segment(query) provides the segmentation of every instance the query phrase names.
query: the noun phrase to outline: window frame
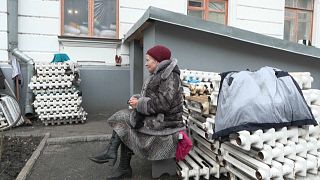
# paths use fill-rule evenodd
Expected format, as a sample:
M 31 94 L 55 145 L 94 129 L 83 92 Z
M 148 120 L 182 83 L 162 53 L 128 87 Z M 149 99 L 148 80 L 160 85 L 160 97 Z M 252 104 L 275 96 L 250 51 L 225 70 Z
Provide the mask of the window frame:
M 87 0 L 88 2 L 88 35 L 86 36 L 67 35 L 64 35 L 64 10 L 65 0 L 61 0 L 61 6 L 60 12 L 61 10 L 61 16 L 60 33 L 61 37 L 74 37 L 81 38 L 81 37 L 85 38 L 104 39 L 119 39 L 119 0 L 115 0 L 116 2 L 116 35 L 114 38 L 110 37 L 101 37 L 95 36 L 93 35 L 94 23 L 93 24 L 94 18 L 94 0 Z
M 295 36 L 297 40 L 297 44 L 299 40 L 298 37 L 298 12 L 311 12 L 311 17 L 310 24 L 311 22 L 310 33 L 310 39 L 309 39 L 312 44 L 313 33 L 314 19 L 314 12 L 315 4 L 315 0 L 312 0 L 312 5 L 311 9 L 307 9 L 295 7 L 292 7 L 285 5 L 285 13 L 287 9 L 293 12 L 294 12 L 295 16 L 293 19 L 294 19 L 294 24 L 296 28 L 295 29 Z M 285 14 L 285 21 L 288 19 Z
M 225 25 L 228 25 L 228 13 L 229 7 L 228 9 L 229 0 L 201 0 L 203 5 L 204 6 L 200 7 L 189 6 L 189 0 L 186 2 L 188 3 L 187 8 L 188 12 L 189 10 L 196 11 L 203 11 L 203 16 L 204 17 L 200 18 L 206 21 L 210 21 L 208 20 L 209 12 L 224 13 L 225 13 Z M 220 11 L 210 10 L 209 7 L 209 3 L 211 2 L 221 2 L 225 3 L 225 11 Z

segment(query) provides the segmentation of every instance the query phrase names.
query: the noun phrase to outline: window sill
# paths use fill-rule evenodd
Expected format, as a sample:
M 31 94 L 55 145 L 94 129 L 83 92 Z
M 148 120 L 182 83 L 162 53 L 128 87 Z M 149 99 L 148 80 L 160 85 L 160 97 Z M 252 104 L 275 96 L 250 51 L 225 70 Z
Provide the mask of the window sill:
M 126 70 L 124 71 L 130 70 L 130 66 L 127 64 L 126 64 L 119 66 L 115 66 L 115 64 L 110 64 L 100 63 L 102 64 L 96 63 L 84 63 L 78 62 L 81 66 L 80 65 L 80 69 L 85 70 L 93 70 L 91 69 L 96 70 Z
M 123 39 L 103 38 L 96 38 L 84 37 L 66 36 L 58 36 L 59 45 L 60 44 L 64 46 L 83 47 L 97 47 L 112 48 L 116 48 L 121 44 L 122 40 Z

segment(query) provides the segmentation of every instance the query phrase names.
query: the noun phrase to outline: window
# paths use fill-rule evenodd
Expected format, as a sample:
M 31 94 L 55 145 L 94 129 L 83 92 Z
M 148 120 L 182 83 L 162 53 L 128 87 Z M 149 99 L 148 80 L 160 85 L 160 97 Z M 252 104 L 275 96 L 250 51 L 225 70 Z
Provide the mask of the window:
M 313 0 L 312 0 L 286 0 L 285 3 L 285 13 L 284 34 L 284 39 L 291 41 L 296 42 L 303 39 L 311 41 L 312 35 L 313 8 L 314 2 Z
M 62 23 L 61 34 L 67 36 L 87 37 L 118 38 L 118 28 L 117 14 L 118 0 L 62 0 L 62 11 L 61 9 L 62 17 Z
M 189 15 L 201 18 L 205 20 L 211 21 L 222 24 L 227 24 L 227 9 L 228 5 L 227 0 L 188 0 L 188 15 Z

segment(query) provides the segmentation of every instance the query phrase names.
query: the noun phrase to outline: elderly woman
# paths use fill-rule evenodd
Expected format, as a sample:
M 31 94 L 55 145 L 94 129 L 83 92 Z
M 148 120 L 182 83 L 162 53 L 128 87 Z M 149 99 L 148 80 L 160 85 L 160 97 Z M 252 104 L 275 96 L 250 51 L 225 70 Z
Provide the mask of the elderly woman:
M 128 102 L 133 109 L 131 110 L 127 109 L 118 111 L 108 119 L 109 125 L 113 128 L 113 132 L 110 143 L 105 150 L 99 155 L 90 159 L 93 161 L 99 163 L 112 162 L 113 166 L 117 159 L 117 150 L 121 143 L 120 161 L 119 166 L 114 173 L 106 179 L 128 178 L 132 177 L 132 169 L 130 166 L 131 157 L 133 153 L 143 158 L 150 160 L 158 160 L 174 158 L 178 141 L 178 132 L 185 129 L 182 119 L 183 107 L 182 90 L 180 76 L 180 71 L 177 65 L 177 59 L 171 59 L 171 52 L 168 48 L 158 45 L 147 51 L 145 65 L 150 73 L 150 77 L 144 83 L 141 94 L 132 96 Z

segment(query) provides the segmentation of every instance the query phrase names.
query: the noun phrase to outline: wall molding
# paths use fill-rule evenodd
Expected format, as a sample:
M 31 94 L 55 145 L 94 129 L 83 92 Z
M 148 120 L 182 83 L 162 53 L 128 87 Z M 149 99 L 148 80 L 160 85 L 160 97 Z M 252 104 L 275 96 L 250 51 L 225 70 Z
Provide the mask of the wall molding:
M 56 17 L 44 16 L 40 16 L 28 15 L 24 15 L 18 14 L 18 17 L 28 17 L 37 18 L 52 19 L 58 19 L 59 21 L 60 17 Z
M 276 11 L 283 11 L 283 10 L 281 7 L 280 9 L 276 8 L 268 8 L 261 6 L 254 6 L 242 4 L 238 4 L 238 6 L 247 7 L 252 8 L 256 8 L 269 10 Z
M 18 34 L 23 35 L 30 35 L 43 36 L 58 36 L 58 34 L 50 34 L 36 33 L 32 33 L 18 32 Z
M 58 36 L 58 40 L 60 45 L 64 46 L 77 47 L 88 47 L 107 48 L 116 48 L 120 45 L 121 45 L 122 40 L 120 39 L 108 39 L 90 38 L 74 37 L 70 37 Z
M 120 6 L 120 8 L 127 9 L 140 10 L 145 11 L 148 9 L 142 8 L 133 7 L 125 6 Z

